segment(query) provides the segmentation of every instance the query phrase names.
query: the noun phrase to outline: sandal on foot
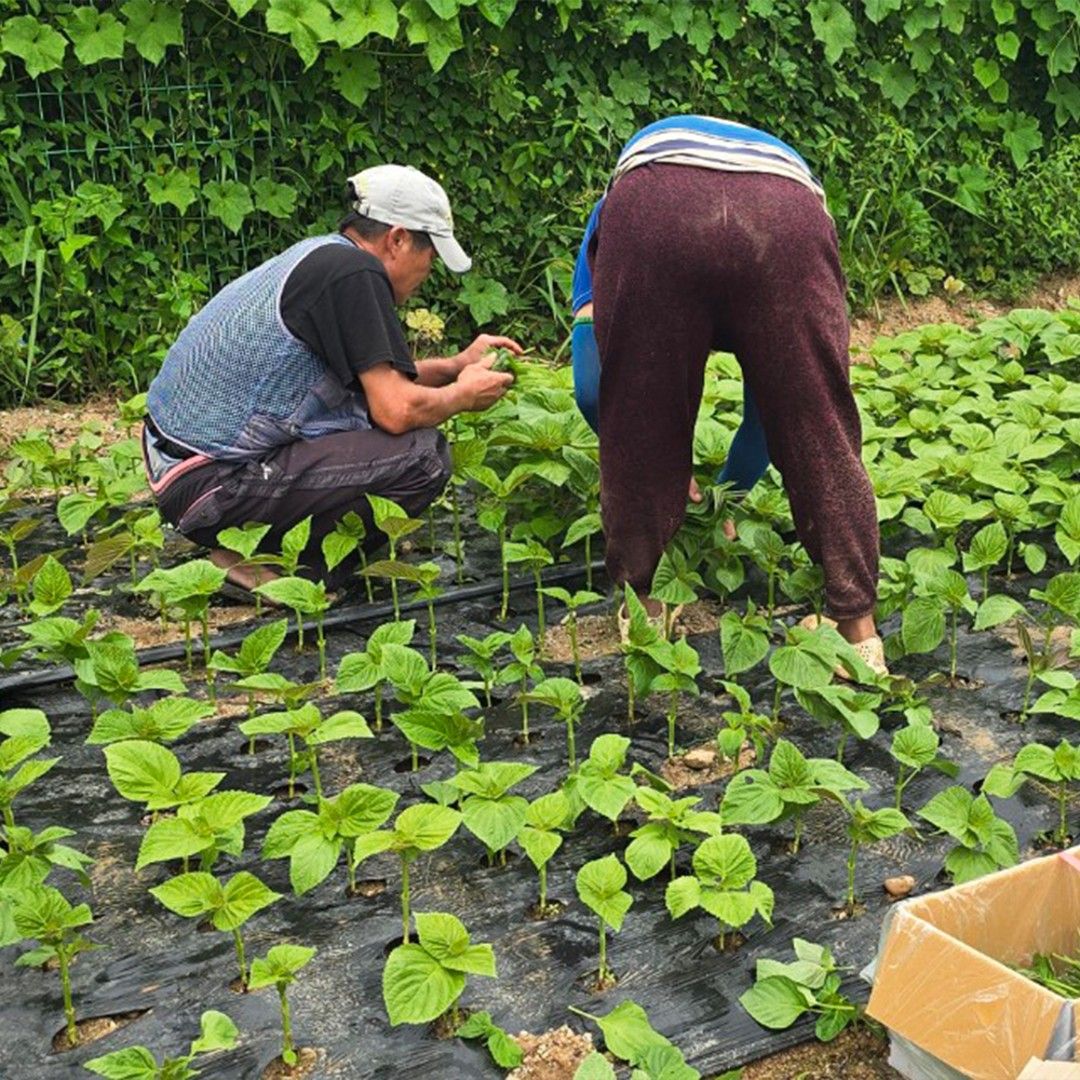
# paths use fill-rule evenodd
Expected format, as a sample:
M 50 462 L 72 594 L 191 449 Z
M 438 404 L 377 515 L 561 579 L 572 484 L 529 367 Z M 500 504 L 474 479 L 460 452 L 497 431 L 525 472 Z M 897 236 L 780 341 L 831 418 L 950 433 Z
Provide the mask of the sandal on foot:
M 661 636 L 665 638 L 668 625 L 674 630 L 675 623 L 682 612 L 684 606 L 680 604 L 669 610 L 667 603 L 662 603 L 661 612 L 654 616 L 647 616 L 648 621 Z M 630 632 L 630 618 L 624 603 L 620 604 L 616 610 L 616 618 L 621 644 L 628 644 Z
M 876 675 L 886 677 L 889 673 L 885 659 L 883 642 L 879 636 L 875 635 L 857 643 L 849 643 L 857 656 Z M 814 630 L 823 625 L 835 629 L 837 625 L 836 621 L 828 617 L 811 614 L 799 621 L 798 626 L 807 630 Z M 851 676 L 841 664 L 834 667 L 834 674 L 839 678 L 851 681 Z

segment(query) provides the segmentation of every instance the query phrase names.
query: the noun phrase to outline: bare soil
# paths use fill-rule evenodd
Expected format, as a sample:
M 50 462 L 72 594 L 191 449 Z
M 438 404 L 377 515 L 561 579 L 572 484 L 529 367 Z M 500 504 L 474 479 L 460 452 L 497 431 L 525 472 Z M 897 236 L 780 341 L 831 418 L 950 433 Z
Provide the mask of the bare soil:
M 100 425 L 100 434 L 107 445 L 126 438 L 126 432 L 118 419 L 117 398 L 100 396 L 83 403 L 44 402 L 36 405 L 0 411 L 0 459 L 4 456 L 11 442 L 33 430 L 45 432 L 57 449 L 64 449 L 75 441 L 86 424 L 95 423 Z
M 101 632 L 117 631 L 130 635 L 139 649 L 176 642 L 183 639 L 182 628 L 172 621 L 163 627 L 160 619 L 144 619 L 121 616 L 105 611 L 94 629 Z M 238 605 L 223 607 L 210 606 L 208 619 L 211 636 L 230 626 L 256 618 L 254 606 Z M 200 632 L 196 624 L 192 629 L 192 644 L 193 656 L 200 657 L 202 648 Z
M 298 1061 L 295 1066 L 288 1065 L 279 1057 L 273 1060 L 263 1071 L 261 1075 L 261 1080 L 300 1080 L 311 1072 L 320 1061 L 322 1056 L 321 1052 L 313 1048 L 304 1047 L 296 1050 Z
M 844 1032 L 831 1043 L 807 1043 L 748 1065 L 744 1070 L 742 1080 L 891 1080 L 902 1075 L 887 1064 L 888 1045 L 885 1040 L 866 1030 Z
M 507 1075 L 506 1080 L 571 1080 L 580 1064 L 595 1048 L 590 1034 L 577 1034 L 567 1024 L 559 1028 L 536 1035 L 523 1031 L 514 1038 L 525 1054 L 523 1063 Z
M 730 775 L 734 770 L 734 763 L 718 754 L 715 744 L 706 742 L 666 761 L 660 769 L 661 776 L 677 791 L 698 787 Z M 744 769 L 752 766 L 756 761 L 756 754 L 751 744 L 745 742 L 739 753 L 739 768 Z
M 52 1038 L 52 1049 L 54 1053 L 63 1053 L 99 1040 L 128 1025 L 150 1010 L 142 1009 L 110 1016 L 92 1017 L 76 1022 L 76 1047 L 69 1046 L 66 1027 L 60 1029 Z

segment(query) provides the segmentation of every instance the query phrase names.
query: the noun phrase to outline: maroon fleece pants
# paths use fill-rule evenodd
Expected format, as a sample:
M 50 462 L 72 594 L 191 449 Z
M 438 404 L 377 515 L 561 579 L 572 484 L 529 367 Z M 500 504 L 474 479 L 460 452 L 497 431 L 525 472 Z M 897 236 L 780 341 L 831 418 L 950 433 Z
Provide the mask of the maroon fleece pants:
M 824 571 L 827 606 L 834 617 L 847 619 L 870 615 L 875 605 L 879 541 L 873 490 L 860 456 L 861 425 L 849 382 L 849 329 L 835 227 L 813 192 L 787 177 L 726 172 L 682 165 L 649 164 L 621 177 L 606 198 L 592 255 L 594 320 L 601 367 L 599 398 L 601 501 L 609 573 L 613 581 L 647 589 L 662 552 L 683 521 L 692 466 L 692 440 L 710 350 L 734 352 L 759 410 L 771 460 L 783 478 L 799 540 Z

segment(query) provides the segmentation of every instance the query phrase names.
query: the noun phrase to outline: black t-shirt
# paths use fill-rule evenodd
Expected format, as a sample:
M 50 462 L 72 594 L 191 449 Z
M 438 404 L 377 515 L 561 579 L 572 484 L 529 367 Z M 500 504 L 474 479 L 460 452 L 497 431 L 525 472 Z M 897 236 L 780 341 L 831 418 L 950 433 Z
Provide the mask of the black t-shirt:
M 391 285 L 380 261 L 370 253 L 350 244 L 331 243 L 320 247 L 303 258 L 288 275 L 281 295 L 280 312 L 287 329 L 316 353 L 345 386 L 356 388 L 356 377 L 376 364 L 388 362 L 412 379 L 418 374 L 396 313 Z

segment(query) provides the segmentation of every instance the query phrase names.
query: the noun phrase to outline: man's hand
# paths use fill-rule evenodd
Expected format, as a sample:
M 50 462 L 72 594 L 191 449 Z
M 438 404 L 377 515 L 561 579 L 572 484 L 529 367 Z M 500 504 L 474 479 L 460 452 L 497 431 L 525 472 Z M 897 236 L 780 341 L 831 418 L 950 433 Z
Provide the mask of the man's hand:
M 691 476 L 688 495 L 689 500 L 694 503 L 702 503 L 703 496 L 695 478 Z M 737 538 L 736 526 L 732 518 L 728 518 L 724 520 L 722 527 L 724 535 L 730 541 L 735 541 Z
M 505 348 L 516 356 L 523 356 L 524 350 L 521 345 L 514 340 L 504 336 L 481 334 L 465 349 L 453 358 L 458 367 L 459 376 L 467 367 L 478 363 L 490 354 L 493 358 L 492 350 L 499 348 Z
M 463 393 L 463 403 L 462 408 L 466 411 L 482 411 L 487 409 L 503 396 L 514 380 L 513 375 L 491 370 L 491 366 L 497 358 L 493 352 L 478 358 L 462 370 L 455 385 Z

